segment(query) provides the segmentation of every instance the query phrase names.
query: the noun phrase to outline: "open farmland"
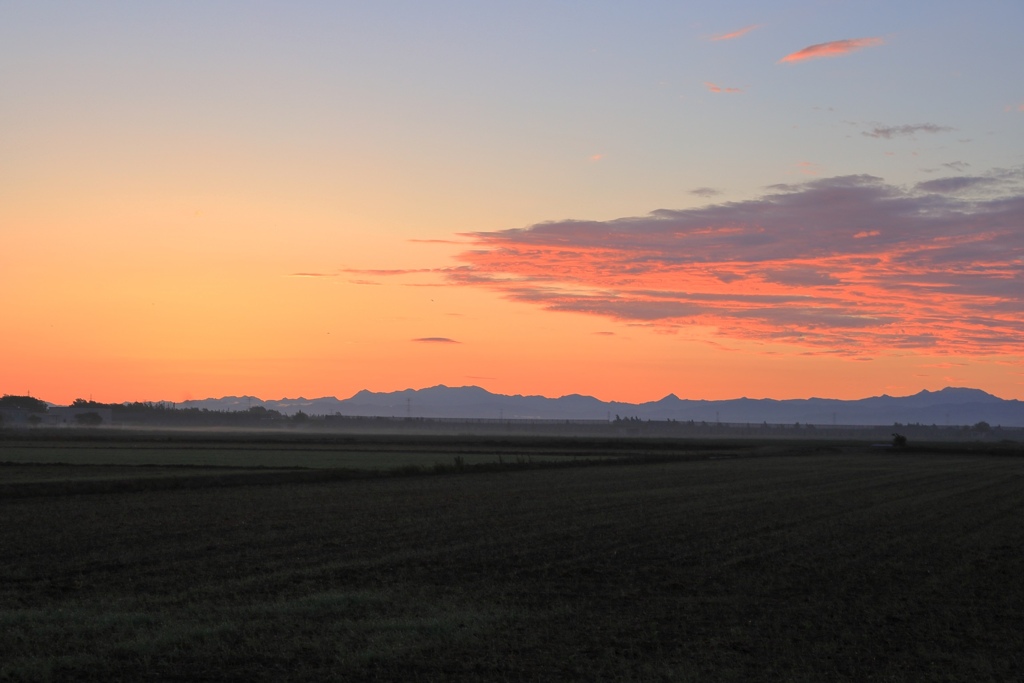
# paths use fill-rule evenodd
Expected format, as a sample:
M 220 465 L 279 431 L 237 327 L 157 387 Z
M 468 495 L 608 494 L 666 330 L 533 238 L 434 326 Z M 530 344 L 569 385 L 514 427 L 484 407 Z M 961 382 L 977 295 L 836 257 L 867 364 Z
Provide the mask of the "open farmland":
M 658 459 L 642 448 L 633 460 L 593 466 L 491 469 L 406 470 L 409 475 L 293 480 L 296 470 L 236 470 L 213 486 L 196 485 L 201 468 L 138 468 L 145 485 L 123 490 L 61 485 L 97 477 L 85 464 L 53 476 L 64 465 L 10 464 L 0 467 L 9 494 L 47 479 L 55 485 L 0 498 L 0 679 L 473 680 L 1015 680 L 1024 675 L 1024 460 L 1016 452 L 882 452 L 850 446 L 833 448 L 717 449 L 681 448 Z M 466 442 L 430 445 L 431 459 L 491 449 Z M 106 478 L 134 479 L 124 462 L 108 468 Z M 156 475 L 182 479 L 176 488 L 159 487 Z
M 604 438 L 576 438 L 528 436 L 374 435 L 315 434 L 266 431 L 233 432 L 189 431 L 165 432 L 157 431 L 47 430 L 0 433 L 0 463 L 135 466 L 167 466 L 384 470 L 406 467 L 431 467 L 437 464 L 450 465 L 457 456 L 466 464 L 545 461 L 562 462 L 574 459 L 600 459 L 665 454 L 677 457 L 687 454 L 705 458 L 708 454 L 750 452 L 764 447 L 754 442 L 651 440 Z

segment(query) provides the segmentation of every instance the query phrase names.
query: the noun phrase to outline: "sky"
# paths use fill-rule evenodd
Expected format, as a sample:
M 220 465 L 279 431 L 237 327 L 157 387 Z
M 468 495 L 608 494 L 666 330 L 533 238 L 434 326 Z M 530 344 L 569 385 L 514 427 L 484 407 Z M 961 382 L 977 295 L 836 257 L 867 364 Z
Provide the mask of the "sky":
M 0 0 L 0 393 L 36 396 L 55 403 L 181 400 L 237 395 L 307 398 L 444 385 L 478 385 L 496 393 L 558 396 L 575 393 L 634 403 L 662 398 L 856 398 L 969 385 L 1005 398 L 1024 399 L 1024 78 L 1024 4 L 1017 0 L 935 1 L 538 2 L 61 2 Z

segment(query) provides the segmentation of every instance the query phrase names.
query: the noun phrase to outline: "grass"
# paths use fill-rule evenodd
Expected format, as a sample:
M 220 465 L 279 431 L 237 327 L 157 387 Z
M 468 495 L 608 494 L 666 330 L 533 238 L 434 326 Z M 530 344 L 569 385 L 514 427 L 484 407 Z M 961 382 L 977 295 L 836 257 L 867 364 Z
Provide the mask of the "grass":
M 451 476 L 413 476 L 215 486 L 0 498 L 0 680 L 667 680 L 1015 680 L 1024 675 L 1024 584 L 1024 459 L 950 452 L 893 454 L 837 451 L 619 464 L 495 471 L 450 465 Z
M 84 432 L 69 439 L 65 430 L 0 434 L 0 463 L 126 466 L 182 466 L 205 467 L 349 469 L 384 471 L 405 467 L 432 467 L 435 463 L 471 465 L 511 462 L 556 462 L 571 458 L 597 459 L 641 455 L 648 452 L 680 452 L 679 442 L 627 440 L 512 437 L 490 439 L 474 437 L 384 436 L 327 436 L 312 434 L 183 432 L 179 433 L 102 431 Z M 703 453 L 736 446 L 695 444 L 696 449 Z

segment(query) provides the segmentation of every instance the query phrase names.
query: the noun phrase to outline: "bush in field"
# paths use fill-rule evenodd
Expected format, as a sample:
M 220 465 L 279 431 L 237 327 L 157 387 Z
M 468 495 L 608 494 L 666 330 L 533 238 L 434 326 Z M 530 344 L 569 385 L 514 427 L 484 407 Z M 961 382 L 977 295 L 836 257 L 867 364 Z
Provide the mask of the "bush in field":
M 902 448 L 906 447 L 907 443 L 907 437 L 903 435 L 897 433 L 893 433 L 892 445 L 897 448 Z

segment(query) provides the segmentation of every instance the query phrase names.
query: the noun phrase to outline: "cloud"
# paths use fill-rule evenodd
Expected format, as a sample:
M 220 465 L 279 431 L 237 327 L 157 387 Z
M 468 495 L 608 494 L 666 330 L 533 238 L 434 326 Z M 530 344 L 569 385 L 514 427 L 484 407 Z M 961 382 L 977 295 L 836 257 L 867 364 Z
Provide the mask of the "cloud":
M 798 172 L 803 175 L 808 175 L 815 176 L 820 174 L 820 165 L 816 163 L 808 161 L 801 161 L 796 164 Z
M 933 192 L 945 194 L 953 194 L 975 189 L 983 188 L 1001 184 L 1000 179 L 989 177 L 960 176 L 935 179 L 918 183 L 915 187 L 918 191 Z
M 335 277 L 338 275 L 329 273 L 307 272 L 290 273 L 290 277 L 297 277 L 320 278 L 326 278 Z
M 814 353 L 838 353 L 852 358 L 895 350 L 925 349 L 929 352 L 1020 356 L 1024 325 L 1024 173 L 1024 169 L 1008 169 L 974 177 L 937 179 L 907 189 L 867 175 L 825 178 L 774 186 L 759 198 L 680 210 L 659 209 L 648 215 L 604 221 L 561 220 L 517 229 L 466 234 L 473 246 L 458 256 L 463 265 L 445 273 L 450 284 L 489 289 L 504 297 L 552 311 L 580 313 L 680 334 L 694 329 L 702 339 L 710 332 L 722 339 L 804 346 Z M 956 193 L 982 187 L 990 194 L 968 198 Z
M 938 133 L 952 131 L 956 129 L 946 126 L 942 126 L 931 123 L 925 123 L 921 124 L 911 124 L 895 126 L 877 126 L 870 130 L 862 132 L 862 135 L 875 138 L 890 139 L 895 137 L 912 136 L 918 133 Z
M 777 269 L 766 269 L 760 274 L 766 282 L 795 286 L 809 286 L 829 284 L 839 284 L 841 281 L 829 273 L 813 267 L 796 266 Z
M 385 277 L 439 272 L 438 269 L 427 268 L 409 269 L 362 269 L 344 268 L 342 272 L 361 275 L 381 276 Z M 455 243 L 464 244 L 461 241 Z
M 743 91 L 739 88 L 729 87 L 723 88 L 711 82 L 704 82 L 704 84 L 710 92 L 717 93 L 739 93 Z
M 702 197 L 708 198 L 716 196 L 722 194 L 722 191 L 709 187 L 700 187 L 690 191 L 690 195 L 691 194 Z
M 840 40 L 812 45 L 787 55 L 776 63 L 800 62 L 819 58 L 840 56 L 867 47 L 877 46 L 883 44 L 884 40 L 878 37 L 863 38 Z
M 713 41 L 720 41 L 736 39 L 760 27 L 756 25 L 749 25 L 738 30 L 726 33 L 718 34 L 711 36 L 709 39 Z
M 462 343 L 452 339 L 443 337 L 426 337 L 422 338 L 411 339 L 412 342 L 436 344 L 437 343 L 444 344 L 457 344 Z

